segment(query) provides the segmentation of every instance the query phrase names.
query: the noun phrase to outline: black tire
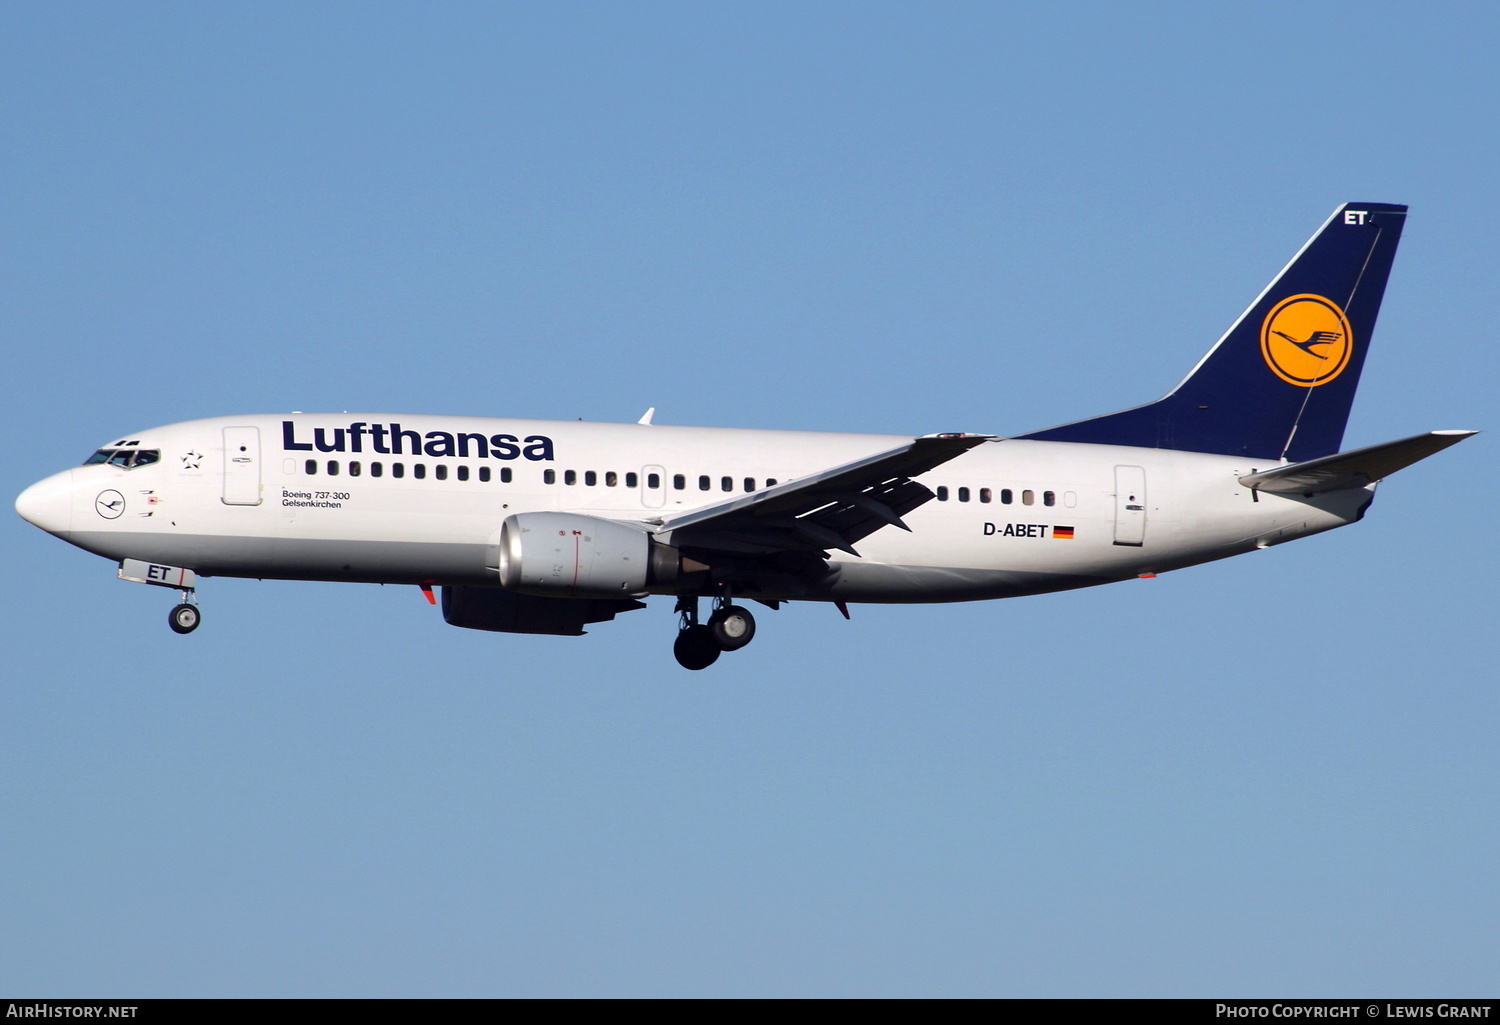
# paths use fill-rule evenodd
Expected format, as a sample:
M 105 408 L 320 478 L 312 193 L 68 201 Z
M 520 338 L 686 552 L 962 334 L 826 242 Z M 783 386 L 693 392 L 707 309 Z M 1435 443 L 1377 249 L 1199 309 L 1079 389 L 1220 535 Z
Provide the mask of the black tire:
M 188 634 L 195 630 L 201 622 L 201 612 L 197 606 L 189 603 L 183 603 L 174 607 L 169 614 L 169 624 L 172 630 L 179 634 Z
M 736 605 L 729 605 L 713 614 L 709 619 L 708 627 L 718 648 L 723 651 L 734 651 L 746 646 L 754 638 L 756 627 L 754 618 L 748 610 Z
M 690 670 L 702 670 L 714 663 L 720 655 L 720 649 L 707 626 L 696 625 L 680 632 L 674 644 L 674 655 L 681 666 Z

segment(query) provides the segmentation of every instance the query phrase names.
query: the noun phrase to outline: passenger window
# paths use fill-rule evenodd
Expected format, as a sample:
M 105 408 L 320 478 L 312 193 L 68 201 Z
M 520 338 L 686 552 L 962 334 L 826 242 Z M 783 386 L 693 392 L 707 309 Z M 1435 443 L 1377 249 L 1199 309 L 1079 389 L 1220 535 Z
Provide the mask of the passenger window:
M 377 461 L 370 464 L 370 475 L 377 478 L 383 476 L 383 464 Z
M 470 468 L 464 464 L 456 468 L 456 476 L 459 481 L 467 481 L 470 477 Z
M 492 475 L 491 468 L 487 466 L 483 466 L 479 468 L 478 475 L 479 482 L 490 482 Z
M 721 478 L 721 490 L 725 492 L 733 492 L 733 477 L 725 476 Z
M 778 482 L 776 478 L 767 478 L 765 484 L 767 488 L 775 487 Z
M 987 504 L 992 502 L 992 493 L 990 488 L 981 488 L 979 494 L 979 502 Z
M 958 502 L 968 502 L 970 499 L 970 489 L 966 487 L 961 487 L 957 489 Z
M 1043 505 L 1049 507 L 1055 506 L 1056 502 L 1056 497 L 1055 492 L 1049 490 L 1043 493 Z
M 508 466 L 501 469 L 500 480 L 503 483 L 511 483 L 513 478 L 513 473 L 511 467 Z
M 1034 505 L 1035 497 L 1033 490 L 1022 490 L 1022 504 L 1028 506 Z
M 437 480 L 446 480 L 448 475 L 448 468 L 446 464 L 436 464 L 434 470 L 434 475 Z
M 1009 505 L 1013 503 L 1013 491 L 1007 488 L 1001 490 L 1001 503 Z
M 755 479 L 747 476 L 744 480 L 744 490 L 747 492 L 753 492 L 755 489 Z
M 424 479 L 426 475 L 426 471 L 425 464 L 414 464 L 413 469 L 413 477 L 416 479 Z
M 405 470 L 404 463 L 393 463 L 392 470 L 392 477 L 399 479 L 405 477 Z
M 316 475 L 317 471 L 317 460 L 309 459 L 305 461 L 304 467 L 306 475 Z
M 673 486 L 675 490 L 684 490 L 686 486 L 685 481 L 685 476 L 681 474 L 676 474 L 673 478 Z
M 707 475 L 700 475 L 698 479 L 698 487 L 700 491 L 708 491 L 711 487 L 711 478 Z
M 577 484 L 577 473 L 573 470 L 566 470 L 564 473 L 564 485 L 573 486 Z
M 544 484 L 552 485 L 556 483 L 556 471 L 552 469 L 546 469 L 543 474 L 543 480 Z
M 618 486 L 618 474 L 614 471 L 607 471 L 605 475 L 605 487 L 614 487 Z
M 348 468 L 348 472 L 350 476 L 357 476 L 361 475 L 362 469 L 362 465 L 360 461 L 350 461 Z
M 949 496 L 949 489 L 945 486 L 938 486 L 935 490 L 937 500 L 942 501 L 947 501 Z
M 585 472 L 584 482 L 586 486 L 592 487 L 597 485 L 597 473 L 591 470 Z
M 639 479 L 637 474 L 633 472 L 627 472 L 625 479 L 625 485 L 629 488 L 637 488 Z M 654 490 L 660 487 L 660 479 L 659 475 L 653 473 L 648 476 L 648 487 Z
M 327 463 L 327 474 L 331 476 L 339 475 L 339 462 L 335 460 L 329 460 Z

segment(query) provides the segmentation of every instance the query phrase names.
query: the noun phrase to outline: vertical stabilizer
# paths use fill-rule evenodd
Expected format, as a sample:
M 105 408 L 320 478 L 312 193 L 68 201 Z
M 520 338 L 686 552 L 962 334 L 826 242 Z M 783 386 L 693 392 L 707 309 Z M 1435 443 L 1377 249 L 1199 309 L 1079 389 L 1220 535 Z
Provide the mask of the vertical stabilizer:
M 1341 205 L 1190 373 L 1164 398 L 1146 405 L 1025 435 L 1029 439 L 1151 447 L 1301 461 L 1338 452 L 1408 208 L 1402 204 L 1348 203 Z

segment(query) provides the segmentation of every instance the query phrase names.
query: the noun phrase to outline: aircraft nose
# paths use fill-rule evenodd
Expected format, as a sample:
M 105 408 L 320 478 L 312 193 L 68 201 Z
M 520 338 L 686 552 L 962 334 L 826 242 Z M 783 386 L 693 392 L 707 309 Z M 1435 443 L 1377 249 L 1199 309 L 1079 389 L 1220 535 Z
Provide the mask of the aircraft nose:
M 16 510 L 22 518 L 45 531 L 55 534 L 67 532 L 71 529 L 72 499 L 72 471 L 68 470 L 44 479 L 23 491 L 14 502 Z

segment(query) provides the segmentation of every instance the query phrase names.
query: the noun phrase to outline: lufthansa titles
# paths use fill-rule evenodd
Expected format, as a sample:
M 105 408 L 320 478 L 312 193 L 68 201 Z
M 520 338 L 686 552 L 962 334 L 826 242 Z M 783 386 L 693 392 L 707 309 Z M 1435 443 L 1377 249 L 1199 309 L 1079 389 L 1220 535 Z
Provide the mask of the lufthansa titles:
M 292 421 L 283 421 L 283 450 L 290 451 L 348 452 L 435 457 L 490 458 L 501 460 L 525 459 L 535 461 L 550 461 L 554 459 L 554 443 L 550 437 L 539 435 L 520 437 L 509 434 L 456 433 L 444 431 L 429 431 L 424 434 L 412 429 L 406 429 L 398 422 L 369 424 L 355 421 L 346 427 L 303 429 L 300 441 L 297 424 Z

